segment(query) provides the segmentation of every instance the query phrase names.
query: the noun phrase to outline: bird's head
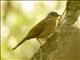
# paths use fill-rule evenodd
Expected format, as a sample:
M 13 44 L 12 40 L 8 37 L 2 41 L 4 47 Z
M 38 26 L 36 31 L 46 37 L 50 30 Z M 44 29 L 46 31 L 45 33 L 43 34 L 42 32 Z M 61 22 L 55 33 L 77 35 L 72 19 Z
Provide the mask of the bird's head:
M 50 18 L 56 18 L 60 16 L 60 14 L 59 16 L 57 12 L 53 12 L 53 11 L 49 13 L 47 17 Z

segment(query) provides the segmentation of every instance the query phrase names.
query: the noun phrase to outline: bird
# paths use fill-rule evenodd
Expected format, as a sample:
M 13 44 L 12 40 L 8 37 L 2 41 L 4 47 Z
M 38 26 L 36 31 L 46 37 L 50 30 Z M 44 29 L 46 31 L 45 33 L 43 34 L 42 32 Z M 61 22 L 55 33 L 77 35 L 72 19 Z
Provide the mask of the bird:
M 58 17 L 59 16 L 61 16 L 56 12 L 52 11 L 48 13 L 50 14 L 46 15 L 48 16 L 46 17 L 33 27 L 28 33 L 16 46 L 11 49 L 14 50 L 18 47 L 24 42 L 27 40 L 29 40 L 33 38 L 36 38 L 41 45 L 41 42 L 37 39 L 48 38 L 49 35 L 54 32 L 56 25 L 56 21 Z

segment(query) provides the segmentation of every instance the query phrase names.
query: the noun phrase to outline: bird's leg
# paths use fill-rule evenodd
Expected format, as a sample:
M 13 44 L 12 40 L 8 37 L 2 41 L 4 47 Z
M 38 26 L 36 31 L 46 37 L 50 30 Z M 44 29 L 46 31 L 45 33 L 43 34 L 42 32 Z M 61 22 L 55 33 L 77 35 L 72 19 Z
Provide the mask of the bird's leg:
M 42 44 L 39 39 L 38 37 L 37 40 L 39 43 L 41 47 Z
M 43 53 L 41 48 L 41 46 L 39 50 L 40 50 L 40 60 L 43 60 Z M 39 39 L 38 37 L 37 39 L 38 43 L 39 41 L 40 47 L 42 44 Z
M 47 38 L 39 38 L 41 39 L 37 38 L 38 43 L 39 41 L 40 46 L 41 46 L 47 42 Z

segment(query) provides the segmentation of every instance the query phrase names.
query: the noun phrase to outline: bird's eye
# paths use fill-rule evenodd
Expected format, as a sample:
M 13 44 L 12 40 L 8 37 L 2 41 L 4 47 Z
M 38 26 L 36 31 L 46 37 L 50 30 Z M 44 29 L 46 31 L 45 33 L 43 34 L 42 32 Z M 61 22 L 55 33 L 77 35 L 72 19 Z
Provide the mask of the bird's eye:
M 50 14 L 53 16 L 55 14 Z

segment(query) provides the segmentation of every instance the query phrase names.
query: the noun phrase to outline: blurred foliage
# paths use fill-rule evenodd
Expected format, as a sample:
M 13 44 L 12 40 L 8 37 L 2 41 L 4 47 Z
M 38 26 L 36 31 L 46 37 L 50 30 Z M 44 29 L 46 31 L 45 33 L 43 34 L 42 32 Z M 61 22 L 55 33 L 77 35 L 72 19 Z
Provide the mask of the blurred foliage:
M 27 60 L 32 57 L 33 54 L 38 50 L 39 46 L 39 43 L 35 40 L 37 39 L 33 39 L 29 41 L 27 41 L 14 51 L 9 50 L 14 47 L 19 41 L 23 39 L 32 27 L 36 25 L 39 21 L 45 18 L 47 14 L 51 11 L 56 11 L 60 14 L 64 11 L 65 7 L 64 9 L 66 2 L 67 1 L 1 1 L 1 51 L 2 49 L 1 54 L 1 60 L 7 60 L 5 59 L 10 60 Z

